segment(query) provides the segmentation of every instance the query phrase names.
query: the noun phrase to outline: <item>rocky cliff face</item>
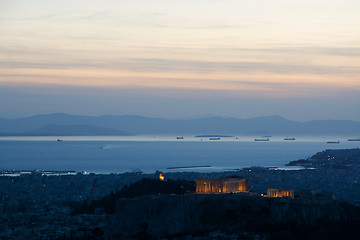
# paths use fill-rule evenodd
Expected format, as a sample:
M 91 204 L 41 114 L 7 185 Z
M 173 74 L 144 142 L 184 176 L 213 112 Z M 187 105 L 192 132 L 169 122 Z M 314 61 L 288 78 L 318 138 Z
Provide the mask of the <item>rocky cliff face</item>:
M 250 231 L 271 231 L 272 226 L 287 225 L 304 225 L 315 224 L 320 221 L 341 222 L 351 222 L 360 220 L 352 217 L 347 213 L 348 209 L 345 209 L 342 204 L 333 201 L 321 202 L 317 201 L 305 202 L 300 200 L 265 198 L 243 194 L 205 195 L 190 194 L 182 196 L 147 196 L 134 199 L 122 199 L 118 201 L 116 212 L 112 218 L 107 230 L 112 237 L 122 237 L 126 238 L 131 237 L 147 236 L 160 237 L 187 234 L 199 234 L 210 231 L 219 230 L 229 232 Z M 358 208 L 354 207 L 359 212 Z

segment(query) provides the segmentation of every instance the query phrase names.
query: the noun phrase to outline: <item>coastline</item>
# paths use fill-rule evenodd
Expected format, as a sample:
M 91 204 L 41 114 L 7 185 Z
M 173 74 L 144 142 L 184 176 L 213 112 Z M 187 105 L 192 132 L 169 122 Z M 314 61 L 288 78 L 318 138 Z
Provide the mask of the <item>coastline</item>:
M 338 224 L 337 219 L 341 216 L 352 217 L 351 211 L 360 211 L 360 167 L 357 163 L 360 159 L 355 157 L 352 166 L 346 165 L 340 167 L 332 165 L 310 169 L 306 168 L 295 171 L 289 171 L 278 168 L 251 167 L 231 171 L 211 172 L 178 171 L 162 173 L 165 180 L 184 180 L 194 182 L 199 179 L 247 178 L 249 192 L 240 193 L 216 194 L 197 194 L 190 192 L 184 195 L 168 194 L 159 194 L 145 195 L 134 198 L 120 199 L 115 199 L 117 205 L 115 214 L 108 214 L 101 208 L 96 208 L 93 213 L 72 215 L 73 210 L 81 206 L 85 206 L 101 199 L 113 199 L 119 191 L 133 184 L 137 184 L 140 180 L 150 179 L 158 181 L 160 172 L 151 173 L 134 172 L 103 174 L 69 171 L 47 171 L 43 170 L 18 172 L 10 171 L 14 176 L 0 176 L 0 230 L 0 238 L 9 239 L 27 239 L 42 238 L 63 239 L 67 238 L 82 239 L 85 233 L 91 236 L 97 235 L 96 231 L 102 231 L 106 234 L 119 234 L 117 225 L 121 226 L 121 235 L 124 229 L 130 234 L 137 234 L 142 229 L 143 215 L 138 206 L 147 213 L 147 220 L 150 226 L 160 226 L 157 211 L 164 209 L 161 214 L 162 219 L 170 224 L 177 216 L 185 211 L 186 215 L 185 219 L 201 218 L 204 214 L 208 217 L 207 208 L 224 205 L 226 211 L 209 212 L 216 224 L 222 221 L 228 212 L 239 211 L 235 218 L 249 224 L 253 220 L 264 219 L 265 215 L 259 218 L 258 213 L 272 212 L 272 218 L 282 223 L 300 218 L 306 222 L 322 219 L 333 221 L 332 224 Z M 267 194 L 268 189 L 287 189 L 295 192 L 295 199 L 262 197 Z M 202 233 L 203 239 L 217 231 L 227 229 L 220 224 L 214 228 L 207 224 L 209 232 Z M 146 230 L 147 234 L 163 236 L 161 232 L 166 228 L 159 228 L 155 231 L 152 227 Z M 184 224 L 179 228 L 169 231 L 173 233 L 189 234 L 182 226 L 192 226 L 191 220 L 188 225 Z M 244 218 L 243 205 L 249 206 L 250 212 L 255 218 Z M 349 153 L 357 152 L 359 148 L 343 152 L 341 150 L 330 153 L 337 153 L 347 158 Z M 329 152 L 325 151 L 314 154 L 321 160 L 323 155 L 328 156 Z M 185 209 L 172 215 L 174 206 Z M 243 228 L 239 227 L 236 234 L 243 234 Z M 348 222 L 340 219 L 340 224 L 347 226 Z M 262 228 L 257 228 L 254 234 L 262 233 Z M 201 211 L 192 213 L 189 209 L 196 209 Z M 233 206 L 234 201 L 239 204 L 239 208 Z M 296 215 L 288 215 L 289 209 Z M 216 205 L 203 205 L 212 202 Z M 131 226 L 135 224 L 133 229 L 126 227 Z M 299 207 L 302 212 L 297 214 Z M 311 215 L 315 212 L 321 215 Z M 225 237 L 227 232 L 221 232 Z M 180 239 L 194 239 L 185 237 Z M 262 206 L 259 211 L 257 206 Z M 127 211 L 129 215 L 123 215 Z
M 170 139 L 159 137 L 141 141 L 141 137 L 128 141 L 124 136 L 124 140 L 90 138 L 86 140 L 82 138 L 62 138 L 62 142 L 46 138 L 42 139 L 21 141 L 1 141 L 0 148 L 2 155 L 0 162 L 0 169 L 13 170 L 34 170 L 34 169 L 59 171 L 68 170 L 79 172 L 85 171 L 99 174 L 122 173 L 136 171 L 141 171 L 145 173 L 152 173 L 157 170 L 165 172 L 172 171 L 194 171 L 186 166 L 211 166 L 204 168 L 199 168 L 195 171 L 218 172 L 230 170 L 236 170 L 253 166 L 284 168 L 289 161 L 300 159 L 305 159 L 317 152 L 330 148 L 334 149 L 353 148 L 359 147 L 359 142 L 345 142 L 341 140 L 340 144 L 332 145 L 326 144 L 327 138 L 317 138 L 302 139 L 298 137 L 296 141 L 283 141 L 281 136 L 274 137 L 268 142 L 254 142 L 253 138 L 239 136 L 239 139 L 232 138 L 228 140 L 210 141 L 192 141 L 185 136 L 185 140 L 176 140 L 174 137 Z M 169 169 L 174 167 L 178 169 Z

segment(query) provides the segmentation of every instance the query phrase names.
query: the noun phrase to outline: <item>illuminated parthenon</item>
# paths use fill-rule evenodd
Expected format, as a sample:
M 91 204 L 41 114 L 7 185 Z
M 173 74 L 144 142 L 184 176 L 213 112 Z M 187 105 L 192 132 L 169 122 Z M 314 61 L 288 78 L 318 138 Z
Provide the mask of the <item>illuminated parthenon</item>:
M 223 179 L 196 179 L 196 193 L 203 194 L 207 193 L 208 194 L 234 193 L 241 192 L 248 192 L 247 183 L 247 178 L 225 178 Z M 266 197 L 285 197 L 294 198 L 294 190 L 290 190 L 282 189 L 283 190 L 276 189 L 272 189 L 268 188 Z M 261 196 L 265 196 L 262 193 Z
M 248 190 L 247 187 L 247 179 L 245 178 L 227 178 L 223 179 L 197 179 L 196 182 L 196 193 L 230 193 L 243 192 Z

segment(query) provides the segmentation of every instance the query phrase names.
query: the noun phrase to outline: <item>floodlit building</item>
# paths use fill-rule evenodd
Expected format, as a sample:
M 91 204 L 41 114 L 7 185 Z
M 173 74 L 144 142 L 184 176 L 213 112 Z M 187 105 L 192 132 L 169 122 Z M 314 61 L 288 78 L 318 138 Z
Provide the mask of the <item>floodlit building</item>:
M 159 179 L 160 181 L 164 181 L 165 179 L 165 178 L 162 172 L 160 172 L 159 175 Z
M 267 192 L 267 197 L 287 197 L 294 198 L 294 190 L 288 190 L 282 189 L 284 190 L 274 189 L 268 189 Z
M 245 178 L 227 178 L 223 179 L 197 179 L 196 182 L 196 193 L 229 193 L 244 192 L 248 190 L 247 187 L 247 179 Z

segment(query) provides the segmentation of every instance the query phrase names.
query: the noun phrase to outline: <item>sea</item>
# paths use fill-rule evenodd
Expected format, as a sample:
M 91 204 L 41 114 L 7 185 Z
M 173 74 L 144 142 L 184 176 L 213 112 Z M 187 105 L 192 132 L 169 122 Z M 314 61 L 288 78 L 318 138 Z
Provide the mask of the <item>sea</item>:
M 360 136 L 344 136 L 340 135 L 334 136 L 305 135 L 287 136 L 252 136 L 248 135 L 242 136 L 221 137 L 220 140 L 210 140 L 209 137 L 183 136 L 183 139 L 176 139 L 180 136 L 168 135 L 156 136 L 74 136 L 0 137 L 0 170 L 14 170 L 71 171 L 103 174 L 133 172 L 153 173 L 157 171 L 168 172 L 181 172 L 185 171 L 204 172 L 227 171 L 250 167 L 268 167 L 289 170 L 298 168 L 286 167 L 287 163 L 294 160 L 305 159 L 320 151 L 328 149 L 348 149 L 360 147 L 360 141 L 346 141 L 351 138 L 356 138 Z M 255 138 L 269 138 L 269 141 L 254 141 Z M 293 137 L 297 140 L 283 140 L 287 137 Z M 330 141 L 335 142 L 339 141 L 339 143 L 326 143 Z

